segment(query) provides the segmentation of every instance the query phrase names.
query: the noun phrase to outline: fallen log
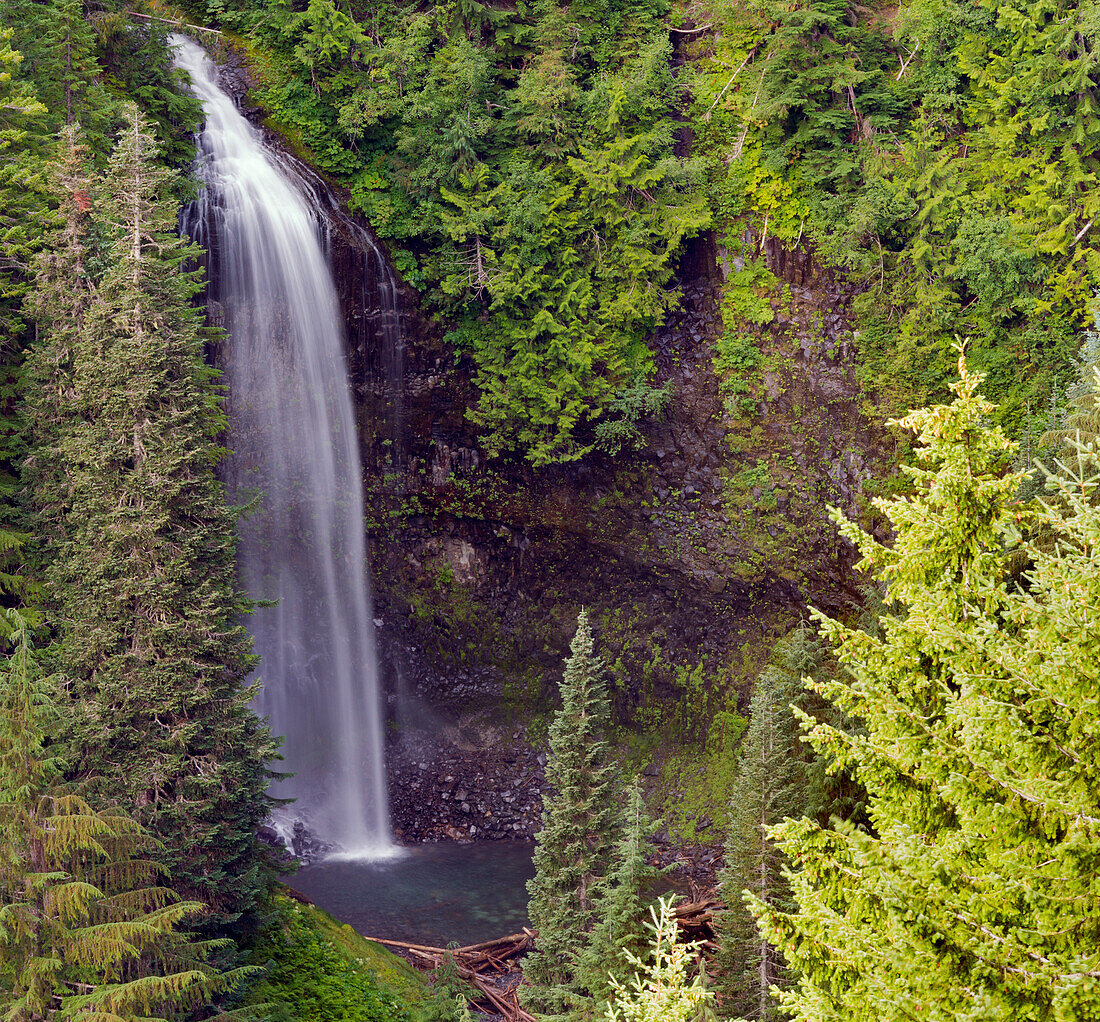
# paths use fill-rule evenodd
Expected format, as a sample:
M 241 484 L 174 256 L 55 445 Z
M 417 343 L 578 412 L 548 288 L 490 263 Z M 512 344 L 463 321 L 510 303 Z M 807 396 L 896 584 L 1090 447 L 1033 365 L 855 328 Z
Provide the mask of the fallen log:
M 428 952 L 441 955 L 447 953 L 448 949 L 411 943 L 389 939 L 373 937 L 365 937 L 364 939 L 380 944 L 407 950 L 419 952 Z
M 447 954 L 451 956 L 459 976 L 470 984 L 476 992 L 471 1001 L 483 1001 L 508 1022 L 537 1022 L 536 1018 L 520 1007 L 517 992 L 519 983 L 502 991 L 493 983 L 494 977 L 515 976 L 517 967 L 511 960 L 528 950 L 537 939 L 537 932 L 525 926 L 522 932 L 457 948 L 446 948 L 383 938 L 366 938 L 406 953 L 415 965 L 422 968 L 438 968 Z M 696 945 L 697 953 L 708 955 L 718 950 L 714 925 L 715 913 L 725 910 L 723 904 L 715 898 L 706 897 L 675 906 L 674 913 L 679 930 Z
M 161 22 L 175 26 L 182 31 L 200 31 L 221 36 L 223 33 L 219 30 L 192 24 L 186 23 L 181 19 L 173 19 L 155 16 L 132 11 L 126 11 L 128 16 L 144 20 Z
M 482 977 L 472 970 L 463 967 L 456 964 L 456 969 L 460 977 L 466 980 L 496 1008 L 500 1011 L 504 1018 L 514 1022 L 537 1022 L 536 1018 L 520 1007 L 514 989 L 511 991 L 514 1004 L 509 1004 L 502 993 L 494 988 Z
M 526 940 L 528 936 L 534 936 L 525 928 L 524 932 L 454 949 L 454 953 L 460 953 L 477 952 L 505 945 L 511 943 L 517 943 Z
M 445 955 L 451 955 L 456 964 L 476 972 L 494 972 L 501 975 L 508 973 L 514 967 L 508 962 L 529 950 L 533 938 L 525 932 L 460 948 L 445 948 L 383 938 L 369 938 L 381 944 L 437 964 L 441 962 Z
M 316 904 L 306 895 L 289 886 L 284 884 L 282 890 L 286 897 L 292 900 L 310 906 Z
M 383 945 L 416 954 L 421 957 L 441 960 L 444 955 L 451 954 L 456 962 L 471 968 L 489 966 L 503 973 L 508 971 L 507 961 L 526 951 L 537 938 L 538 933 L 525 926 L 522 932 L 457 948 L 446 948 L 384 938 L 370 937 L 366 938 Z M 724 907 L 716 898 L 680 904 L 673 909 L 679 928 L 689 936 L 711 939 L 715 936 L 713 929 L 714 913 Z
M 694 902 L 687 902 L 674 906 L 674 915 L 678 918 L 697 915 L 703 913 L 708 913 L 715 908 L 722 907 L 722 903 L 718 900 L 714 898 L 708 898 Z

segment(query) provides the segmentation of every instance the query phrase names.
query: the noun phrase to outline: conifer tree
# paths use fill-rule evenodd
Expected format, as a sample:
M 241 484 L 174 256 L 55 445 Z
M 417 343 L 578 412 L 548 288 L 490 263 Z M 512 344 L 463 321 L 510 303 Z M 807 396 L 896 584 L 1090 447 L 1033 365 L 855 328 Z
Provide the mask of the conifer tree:
M 646 859 L 646 839 L 658 826 L 649 817 L 644 805 L 640 783 L 636 779 L 630 790 L 620 826 L 620 835 L 614 846 L 608 873 L 599 883 L 594 905 L 595 925 L 576 955 L 576 986 L 587 994 L 590 1004 L 589 1017 L 602 1017 L 613 994 L 612 976 L 621 976 L 628 962 L 626 953 L 642 954 L 645 943 L 646 906 L 642 896 L 646 887 L 659 873 Z
M 47 613 L 60 632 L 56 665 L 70 704 L 64 725 L 73 775 L 89 778 L 88 798 L 100 805 L 123 800 L 164 844 L 161 855 L 182 895 L 208 904 L 212 923 L 227 923 L 256 907 L 265 883 L 252 834 L 268 810 L 266 761 L 274 754 L 269 734 L 247 705 L 252 692 L 243 683 L 255 663 L 240 618 L 249 608 L 235 580 L 235 516 L 213 471 L 223 452 L 216 441 L 225 421 L 215 375 L 205 362 L 200 312 L 190 304 L 199 284 L 182 266 L 194 251 L 175 234 L 174 175 L 156 163 L 156 146 L 147 124 L 132 103 L 105 176 L 89 192 L 58 180 L 63 223 L 52 252 L 39 262 L 37 317 L 45 339 L 34 358 L 36 431 L 41 439 L 29 466 L 47 565 L 44 574 Z M 90 280 L 84 246 L 96 231 L 106 243 L 106 266 L 98 280 Z
M 49 109 L 55 127 L 83 123 L 86 130 L 91 129 L 97 138 L 103 137 L 116 105 L 109 97 L 103 85 L 96 49 L 96 33 L 86 15 L 84 0 L 6 0 L 5 13 L 15 31 L 14 42 L 26 57 L 28 76 L 37 84 L 39 97 Z
M 607 1022 L 702 1022 L 713 1017 L 711 1006 L 712 994 L 707 990 L 701 973 L 689 981 L 688 974 L 691 963 L 693 946 L 678 940 L 678 925 L 673 910 L 673 897 L 660 899 L 657 906 L 650 909 L 651 921 L 646 924 L 652 934 L 648 958 L 627 951 L 625 957 L 637 970 L 629 983 L 613 980 L 614 997 L 604 1016 Z
M 42 216 L 46 207 L 44 188 L 45 155 L 49 152 L 44 122 L 46 110 L 29 83 L 22 77 L 22 55 L 11 47 L 12 29 L 0 29 L 0 497 L 4 510 L 0 517 L 9 522 L 13 521 L 18 489 L 18 465 L 24 456 L 26 442 L 20 410 L 22 375 L 21 370 L 25 325 L 22 308 L 27 288 L 30 259 L 42 235 Z M 15 529 L 0 529 L 0 591 L 10 591 L 16 579 L 9 571 L 9 554 L 20 537 Z
M 977 394 L 980 379 L 961 362 L 953 403 L 913 412 L 899 423 L 919 433 L 918 464 L 905 469 L 913 482 L 911 495 L 877 501 L 897 537 L 889 548 L 848 522 L 841 529 L 863 552 L 862 564 L 886 582 L 896 609 L 883 616 L 881 635 L 872 635 L 823 618 L 823 632 L 835 642 L 846 677 L 819 687 L 864 726 L 852 734 L 818 723 L 809 730 L 812 743 L 839 765 L 851 765 L 868 790 L 873 832 L 838 823 L 828 830 L 809 818 L 785 823 L 773 833 L 792 864 L 793 913 L 757 902 L 766 936 L 798 971 L 798 984 L 780 996 L 786 1013 L 798 1020 L 1085 1020 L 1100 1017 L 1100 789 L 1094 780 L 1100 763 L 1100 662 L 1100 510 L 1092 499 L 1098 481 L 1069 473 L 1051 480 L 1055 498 L 1029 513 L 1012 501 L 1021 476 L 1002 471 L 1014 447 L 986 422 L 993 407 Z M 1021 586 L 1004 572 L 1004 550 L 1018 543 L 1020 524 L 1048 527 L 1056 538 L 1050 545 L 1023 540 L 1031 566 Z
M 42 207 L 43 135 L 42 124 L 46 110 L 30 83 L 23 78 L 21 66 L 24 57 L 11 46 L 12 28 L 0 29 L 0 341 L 6 349 L 9 339 L 18 334 L 22 326 L 19 310 L 28 272 L 28 256 L 34 242 L 36 222 Z
M 777 951 L 761 936 L 742 896 L 747 890 L 765 904 L 789 907 L 789 893 L 783 873 L 785 857 L 769 838 L 769 829 L 787 817 L 800 816 L 811 807 L 805 751 L 801 747 L 799 726 L 791 707 L 802 697 L 802 673 L 814 665 L 813 641 L 801 627 L 778 644 L 773 659 L 759 677 L 752 700 L 750 722 L 743 737 L 730 807 L 730 824 L 725 846 L 725 865 L 719 876 L 720 893 L 727 909 L 720 919 L 721 948 L 718 960 L 722 978 L 722 1015 L 764 1020 L 777 1016 L 768 990 L 784 977 L 783 963 Z
M 28 402 L 37 440 L 24 467 L 26 478 L 37 491 L 37 503 L 45 505 L 59 504 L 63 499 L 58 489 L 62 468 L 56 447 L 59 431 L 75 391 L 72 376 L 75 348 L 84 331 L 86 314 L 95 290 L 88 268 L 89 256 L 86 241 L 91 229 L 88 215 L 91 204 L 92 176 L 88 153 L 78 127 L 66 127 L 61 133 L 57 157 L 48 171 L 48 190 L 58 204 L 45 243 L 33 258 L 33 287 L 27 296 L 26 310 L 47 339 L 28 359 Z
M 46 740 L 46 722 L 53 705 L 31 651 L 26 620 L 14 609 L 2 613 L 12 651 L 0 673 L 0 943 L 0 990 L 8 992 L 5 1017 L 10 1022 L 36 1022 L 56 1015 L 95 1018 L 105 1022 L 124 1022 L 177 1006 L 192 1007 L 241 980 L 243 973 L 220 974 L 205 963 L 205 949 L 176 932 L 176 925 L 202 908 L 196 903 L 181 902 L 157 881 L 161 868 L 141 855 L 154 843 L 130 817 L 112 808 L 97 811 L 62 785 L 61 768 Z
M 1040 449 L 1049 449 L 1054 461 L 1076 463 L 1079 454 L 1087 454 L 1087 447 L 1082 449 L 1081 444 L 1089 445 L 1100 436 L 1100 305 L 1093 308 L 1093 328 L 1087 331 L 1078 357 L 1075 361 L 1076 377 L 1066 393 L 1068 408 L 1063 422 L 1054 424 L 1040 440 Z M 1086 473 L 1100 469 L 1100 465 L 1094 460 L 1075 466 Z
M 524 1003 L 546 1018 L 560 1018 L 588 1003 L 576 979 L 575 957 L 588 944 L 588 935 L 596 920 L 597 895 L 608 864 L 620 814 L 604 731 L 609 711 L 602 664 L 594 649 L 587 613 L 582 610 L 560 688 L 563 703 L 550 726 L 546 782 L 549 789 L 534 853 L 535 877 L 528 883 L 530 919 L 538 931 L 537 950 L 524 960 Z

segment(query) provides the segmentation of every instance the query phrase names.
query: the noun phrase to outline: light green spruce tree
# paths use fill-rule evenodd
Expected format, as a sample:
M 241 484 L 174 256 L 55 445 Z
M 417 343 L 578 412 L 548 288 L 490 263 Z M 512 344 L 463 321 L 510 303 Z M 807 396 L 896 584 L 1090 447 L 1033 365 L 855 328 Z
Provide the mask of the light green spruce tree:
M 757 902 L 765 937 L 782 951 L 799 979 L 781 998 L 786 1013 L 805 1022 L 1012 1020 L 1018 1022 L 1100 1019 L 1100 659 L 1100 511 L 1092 500 L 1098 482 L 1071 474 L 1052 480 L 1055 499 L 1030 513 L 1012 500 L 1021 476 L 1003 471 L 1014 447 L 987 421 L 993 407 L 978 395 L 980 379 L 961 362 L 953 403 L 914 412 L 899 422 L 918 434 L 917 465 L 908 467 L 911 495 L 877 501 L 896 538 L 888 547 L 848 522 L 841 529 L 863 552 L 862 567 L 878 574 L 893 604 L 877 637 L 822 618 L 847 675 L 821 689 L 864 728 L 851 734 L 819 723 L 809 730 L 814 745 L 840 766 L 850 765 L 868 790 L 872 832 L 839 823 L 829 830 L 808 819 L 789 821 L 773 832 L 790 862 L 794 912 Z M 1004 555 L 1028 524 L 1049 527 L 1056 539 L 1049 547 L 1024 540 L 1031 565 L 1019 585 L 1004 571 Z
M 538 933 L 537 950 L 524 960 L 524 1004 L 544 1018 L 561 1018 L 588 1007 L 589 999 L 576 978 L 576 957 L 587 946 L 591 929 L 597 920 L 597 894 L 609 867 L 610 852 L 616 837 L 621 811 L 604 731 L 609 711 L 602 663 L 595 653 L 587 613 L 582 611 L 560 686 L 562 705 L 551 723 L 543 816 L 534 854 L 535 876 L 528 884 L 530 918 Z
M 679 941 L 678 926 L 673 909 L 673 897 L 661 898 L 657 906 L 650 909 L 651 921 L 646 924 L 652 935 L 648 957 L 642 957 L 627 950 L 625 958 L 637 969 L 628 983 L 613 979 L 613 998 L 604 1015 L 606 1022 L 703 1022 L 714 1017 L 711 1005 L 712 995 L 706 988 L 702 971 L 689 980 L 694 961 L 693 946 Z

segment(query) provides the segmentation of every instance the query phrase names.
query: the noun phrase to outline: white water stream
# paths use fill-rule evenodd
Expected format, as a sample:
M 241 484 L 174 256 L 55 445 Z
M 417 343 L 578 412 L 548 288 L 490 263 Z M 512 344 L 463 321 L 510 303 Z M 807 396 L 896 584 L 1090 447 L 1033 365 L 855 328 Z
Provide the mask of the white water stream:
M 337 296 L 321 244 L 318 222 L 290 168 L 281 164 L 218 83 L 218 71 L 202 48 L 186 37 L 173 36 L 177 65 L 189 73 L 207 118 L 199 140 L 197 175 L 205 187 L 183 221 L 185 232 L 211 252 L 210 292 L 229 335 L 223 349 L 230 425 L 226 479 L 233 500 L 259 496 L 258 507 L 240 524 L 240 580 L 252 599 L 278 601 L 277 606 L 257 609 L 248 624 L 261 659 L 258 710 L 269 717 L 274 732 L 285 736 L 283 769 L 296 775 L 277 785 L 273 794 L 298 800 L 276 813 L 275 824 L 287 837 L 297 819 L 348 857 L 379 857 L 392 852 L 383 761 L 377 660 L 370 609 L 359 452 L 344 353 L 343 328 Z

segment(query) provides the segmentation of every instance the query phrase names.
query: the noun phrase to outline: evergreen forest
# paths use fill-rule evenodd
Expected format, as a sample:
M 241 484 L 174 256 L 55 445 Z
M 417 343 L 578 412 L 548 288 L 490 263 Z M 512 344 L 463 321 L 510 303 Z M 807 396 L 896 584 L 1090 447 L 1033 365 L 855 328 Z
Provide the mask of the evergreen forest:
M 1100 1015 L 1100 201 L 1100 2 L 1000 0 L 4 0 L 0 12 L 0 1014 L 6 1022 L 605 1022 L 924 1022 L 1088 1022 Z M 446 916 L 433 876 L 385 923 L 360 924 L 351 887 L 326 900 L 309 884 L 349 859 L 381 890 L 385 866 L 433 845 L 487 848 L 527 840 L 526 914 L 513 937 L 411 937 L 392 920 Z M 306 365 L 289 322 L 335 323 L 338 381 L 315 381 L 300 405 L 346 416 L 304 454 L 317 485 L 261 472 L 255 437 L 240 425 L 258 407 L 292 421 L 300 404 L 247 390 L 241 331 L 260 323 L 276 373 Z M 261 256 L 233 249 L 236 185 L 260 153 L 304 206 L 300 241 L 267 228 Z M 306 243 L 327 263 L 330 293 L 235 296 L 271 258 L 305 281 Z M 240 137 L 210 143 L 210 98 L 180 60 L 181 34 L 201 45 Z M 343 652 L 301 650 L 326 629 L 321 592 L 356 639 L 351 690 L 328 685 Z M 279 579 L 309 598 L 278 590 L 247 562 L 255 529 L 278 562 L 281 531 L 312 552 Z M 364 729 L 368 752 L 335 748 L 316 703 Z M 372 819 L 369 851 L 348 846 L 348 815 Z M 383 806 L 351 805 L 369 786 Z

